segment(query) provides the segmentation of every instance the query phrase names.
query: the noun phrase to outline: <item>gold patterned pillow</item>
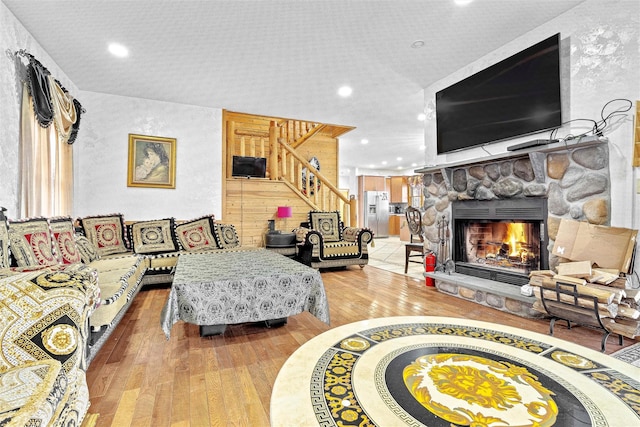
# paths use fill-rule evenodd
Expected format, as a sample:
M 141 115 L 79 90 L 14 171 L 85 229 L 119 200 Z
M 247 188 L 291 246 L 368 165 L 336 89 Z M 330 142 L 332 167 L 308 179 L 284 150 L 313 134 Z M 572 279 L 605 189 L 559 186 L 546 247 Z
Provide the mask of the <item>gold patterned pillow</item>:
M 218 247 L 213 232 L 213 216 L 207 216 L 201 218 L 185 222 L 175 227 L 175 235 L 182 248 L 187 251 L 218 249 Z
M 85 265 L 95 260 L 100 259 L 100 256 L 95 245 L 84 236 L 76 236 L 75 239 L 77 248 L 81 258 L 81 260 Z
M 59 263 L 64 264 L 71 264 L 81 262 L 81 256 L 76 244 L 74 236 L 75 232 L 72 219 L 68 217 L 57 218 L 49 219 L 49 223 L 52 235 L 53 243 L 57 258 Z
M 227 224 L 215 223 L 215 236 L 217 244 L 219 248 L 224 249 L 239 247 L 240 245 L 239 239 L 234 226 L 231 224 Z
M 98 254 L 102 256 L 127 252 L 128 250 L 125 238 L 125 229 L 123 216 L 120 214 L 112 214 L 113 215 L 83 217 L 79 220 L 85 235 L 96 247 Z
M 339 212 L 329 212 L 311 211 L 309 214 L 309 222 L 312 229 L 322 233 L 324 242 L 336 242 L 341 240 L 342 225 L 340 220 L 340 216 Z
M 134 252 L 138 254 L 157 254 L 169 252 L 174 252 L 178 250 L 178 245 L 174 233 L 175 223 L 172 217 L 167 219 L 136 222 L 131 225 L 131 233 Z
M 67 402 L 70 393 L 67 389 L 68 379 L 59 362 L 55 360 L 38 360 L 24 363 L 18 366 L 0 372 L 0 400 L 3 404 L 0 411 L 0 426 L 8 425 L 43 426 L 54 425 L 57 419 L 56 414 L 63 410 Z
M 53 252 L 51 234 L 47 219 L 43 218 L 36 218 L 20 221 L 9 221 L 9 236 L 11 252 L 19 267 L 49 266 L 56 265 L 58 261 Z

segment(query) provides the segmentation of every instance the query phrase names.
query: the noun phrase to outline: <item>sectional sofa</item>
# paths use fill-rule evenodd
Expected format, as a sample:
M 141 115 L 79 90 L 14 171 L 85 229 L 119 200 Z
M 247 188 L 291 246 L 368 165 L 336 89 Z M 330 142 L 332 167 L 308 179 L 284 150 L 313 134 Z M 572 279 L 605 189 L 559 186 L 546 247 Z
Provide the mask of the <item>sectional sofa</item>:
M 0 344 L 0 419 L 0 426 L 18 421 L 33 422 L 37 425 L 80 425 L 89 405 L 85 374 L 87 367 L 118 324 L 143 286 L 151 284 L 170 283 L 179 254 L 186 252 L 242 250 L 234 225 L 218 223 L 212 215 L 178 223 L 172 218 L 126 223 L 122 214 L 88 216 L 74 220 L 68 217 L 8 220 L 0 208 L 0 311 L 4 309 L 3 318 L 10 318 L 0 329 L 3 333 Z M 20 394 L 25 398 L 6 407 L 3 394 L 12 394 L 5 384 L 13 384 L 16 378 L 27 378 Z M 58 407 L 53 405 L 50 393 L 60 401 Z M 43 406 L 39 403 L 43 398 L 51 407 Z M 75 385 L 67 390 L 62 383 Z M 66 398 L 59 393 L 64 388 Z

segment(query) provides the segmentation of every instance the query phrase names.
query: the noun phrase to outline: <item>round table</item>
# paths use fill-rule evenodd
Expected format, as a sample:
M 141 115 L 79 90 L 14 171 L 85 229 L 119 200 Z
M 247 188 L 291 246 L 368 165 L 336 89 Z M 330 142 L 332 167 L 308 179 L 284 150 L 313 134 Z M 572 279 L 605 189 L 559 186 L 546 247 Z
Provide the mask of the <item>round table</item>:
M 480 425 L 489 427 L 509 425 L 572 426 L 621 426 L 640 425 L 640 368 L 587 348 L 545 335 L 496 324 L 455 318 L 426 317 L 398 317 L 371 319 L 334 328 L 310 340 L 293 353 L 280 370 L 271 394 L 271 426 L 354 426 L 365 425 L 396 426 L 400 425 L 423 426 Z

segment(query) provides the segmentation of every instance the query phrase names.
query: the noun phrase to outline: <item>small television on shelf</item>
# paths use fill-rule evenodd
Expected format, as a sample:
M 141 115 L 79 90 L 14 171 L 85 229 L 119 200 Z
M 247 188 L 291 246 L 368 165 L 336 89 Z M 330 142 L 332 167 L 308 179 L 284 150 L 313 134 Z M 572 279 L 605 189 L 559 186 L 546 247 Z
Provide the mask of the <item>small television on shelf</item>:
M 441 154 L 511 138 L 540 132 L 560 127 L 562 123 L 561 111 L 560 60 L 560 34 L 558 33 L 436 93 L 437 154 Z
M 232 163 L 232 176 L 237 177 L 262 178 L 266 178 L 266 158 L 261 157 L 239 156 L 233 156 Z

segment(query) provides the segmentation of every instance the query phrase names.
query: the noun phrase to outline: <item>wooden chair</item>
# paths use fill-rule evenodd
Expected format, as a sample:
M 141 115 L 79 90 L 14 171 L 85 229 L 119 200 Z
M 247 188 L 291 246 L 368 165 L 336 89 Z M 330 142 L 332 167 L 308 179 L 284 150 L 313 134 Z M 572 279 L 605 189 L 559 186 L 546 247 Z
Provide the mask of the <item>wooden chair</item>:
M 406 218 L 410 233 L 411 233 L 410 242 L 405 245 L 405 274 L 407 274 L 409 262 L 424 264 L 424 241 L 422 223 L 422 214 L 419 209 L 412 207 L 408 207 L 405 213 Z M 419 261 L 411 258 L 416 258 L 420 257 Z M 414 242 L 414 237 L 418 240 Z

